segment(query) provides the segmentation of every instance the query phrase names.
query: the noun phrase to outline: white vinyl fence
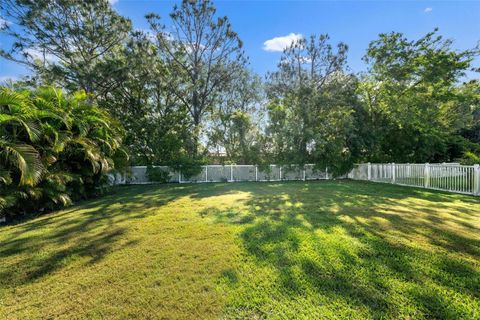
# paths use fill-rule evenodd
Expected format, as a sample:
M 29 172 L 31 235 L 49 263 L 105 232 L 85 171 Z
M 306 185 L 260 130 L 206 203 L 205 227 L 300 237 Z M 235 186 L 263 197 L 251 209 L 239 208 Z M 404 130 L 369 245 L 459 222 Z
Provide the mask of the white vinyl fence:
M 196 175 L 188 177 L 182 174 L 181 170 L 176 170 L 167 166 L 153 166 L 168 173 L 168 182 L 177 183 L 225 182 L 256 181 L 272 181 L 305 180 L 324 180 L 333 178 L 328 172 L 328 168 L 321 170 L 317 169 L 314 165 L 309 164 L 304 166 L 290 165 L 271 165 L 267 166 L 245 165 L 210 165 L 202 166 L 200 172 Z M 132 166 L 129 175 L 110 174 L 111 184 L 141 184 L 156 183 L 149 180 L 146 166 Z M 338 178 L 346 178 L 345 177 L 336 177 Z
M 390 163 L 386 164 L 376 163 L 364 163 L 355 165 L 354 169 L 348 174 L 349 179 L 380 182 L 432 189 L 472 195 L 480 196 L 480 167 L 478 164 L 469 166 L 454 163 L 434 164 L 402 164 Z

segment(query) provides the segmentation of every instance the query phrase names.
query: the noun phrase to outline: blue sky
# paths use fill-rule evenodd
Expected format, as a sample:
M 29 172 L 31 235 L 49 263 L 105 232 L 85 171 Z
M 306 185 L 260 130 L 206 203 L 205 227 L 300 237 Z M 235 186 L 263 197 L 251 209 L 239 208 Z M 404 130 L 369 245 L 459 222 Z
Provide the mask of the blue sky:
M 262 75 L 274 69 L 280 57 L 280 52 L 266 51 L 265 42 L 275 38 L 281 38 L 270 42 L 270 50 L 281 47 L 282 37 L 294 34 L 308 36 L 313 33 L 317 34 L 328 33 L 334 43 L 342 41 L 349 45 L 349 65 L 352 71 L 358 72 L 366 69 L 361 59 L 364 54 L 369 42 L 377 38 L 378 34 L 383 32 L 398 31 L 403 33 L 410 39 L 416 39 L 438 27 L 441 35 L 454 40 L 455 49 L 467 49 L 475 46 L 480 39 L 480 1 L 443 1 L 439 2 L 429 1 L 215 1 L 218 14 L 228 16 L 232 22 L 233 28 L 240 36 L 244 43 L 246 52 L 250 59 L 252 69 Z M 144 29 L 148 27 L 143 15 L 149 12 L 159 13 L 168 27 L 169 21 L 168 14 L 175 2 L 154 0 L 111 0 L 113 7 L 121 14 L 131 18 L 135 28 Z M 25 69 L 11 62 L 0 59 L 0 80 L 10 77 L 18 77 L 27 73 Z M 9 41 L 0 38 L 0 45 Z M 476 66 L 480 66 L 480 60 L 476 60 Z M 471 73 L 469 77 L 479 77 Z

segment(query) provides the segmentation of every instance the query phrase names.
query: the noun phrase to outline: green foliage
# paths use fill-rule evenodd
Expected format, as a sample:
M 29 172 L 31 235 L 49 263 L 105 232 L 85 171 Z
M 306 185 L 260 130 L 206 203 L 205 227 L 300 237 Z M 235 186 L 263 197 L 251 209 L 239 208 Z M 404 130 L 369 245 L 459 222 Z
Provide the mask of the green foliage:
M 216 16 L 216 9 L 210 0 L 183 0 L 179 6 L 175 5 L 170 15 L 172 27 L 166 32 L 165 28 L 157 14 L 151 13 L 146 16 L 152 31 L 157 41 L 157 46 L 164 59 L 167 72 L 175 77 L 175 82 L 181 84 L 169 86 L 169 91 L 174 94 L 178 103 L 188 110 L 190 125 L 191 143 L 187 145 L 189 155 L 195 158 L 203 151 L 200 147 L 200 140 L 206 121 L 206 116 L 212 112 L 220 96 L 226 92 L 226 88 L 231 88 L 231 84 L 242 72 L 246 63 L 246 59 L 242 50 L 243 44 L 237 33 L 233 31 L 228 16 Z
M 367 141 L 365 158 L 370 161 L 381 162 L 439 162 L 453 160 L 458 156 L 450 152 L 449 142 L 455 140 L 462 128 L 470 127 L 473 113 L 472 106 L 479 101 L 472 90 L 473 84 L 458 86 L 460 80 L 470 68 L 472 60 L 478 53 L 478 49 L 461 51 L 457 52 L 451 48 L 452 42 L 439 36 L 436 30 L 415 41 L 410 41 L 399 33 L 381 34 L 378 39 L 371 43 L 364 59 L 370 66 L 369 72 L 363 77 L 358 89 L 366 114 L 364 126 L 371 129 Z
M 171 166 L 173 169 L 181 171 L 182 175 L 183 176 L 187 178 L 197 175 L 202 171 L 201 165 L 205 164 L 205 159 L 193 158 L 187 155 L 180 158 L 174 163 Z
M 262 99 L 262 84 L 260 78 L 246 69 L 242 71 L 229 83 L 230 87 L 221 95 L 219 100 L 211 115 L 211 123 L 208 133 L 208 148 L 212 150 L 217 150 L 224 149 L 226 153 L 224 163 L 249 164 L 262 163 L 262 148 L 264 143 L 261 129 L 260 129 L 264 111 L 261 105 Z
M 131 21 L 121 16 L 112 8 L 107 0 L 41 0 L 29 1 L 3 0 L 0 5 L 1 14 L 13 23 L 5 26 L 3 33 L 11 37 L 13 41 L 9 49 L 0 50 L 0 56 L 27 66 L 34 71 L 34 79 L 42 83 L 53 84 L 69 89 L 70 91 L 83 90 L 95 96 L 105 95 L 116 85 L 120 78 L 115 76 L 121 71 L 122 64 L 118 62 L 116 52 L 126 40 L 131 29 Z
M 353 124 L 354 107 L 357 103 L 355 93 L 356 80 L 354 76 L 346 73 L 345 66 L 347 47 L 343 42 L 338 44 L 335 51 L 329 43 L 329 35 L 321 35 L 318 37 L 312 36 L 309 40 L 303 39 L 293 44 L 285 50 L 277 71 L 271 74 L 269 78 L 268 89 L 269 102 L 268 107 L 269 123 L 267 129 L 267 134 L 271 148 L 272 155 L 276 163 L 293 164 L 315 163 L 323 167 L 329 166 L 334 174 L 343 174 L 350 168 L 355 158 L 350 144 L 355 131 Z
M 474 143 L 480 145 L 480 80 L 472 80 L 458 88 L 459 92 L 463 99 L 461 101 L 463 108 L 470 111 L 465 113 L 465 125 L 461 126 L 460 133 L 463 137 Z
M 95 195 L 106 181 L 106 173 L 114 169 L 122 169 L 118 166 L 124 163 L 127 156 L 121 148 L 122 131 L 118 123 L 106 113 L 88 102 L 88 96 L 81 92 L 66 96 L 61 90 L 50 87 L 41 88 L 31 92 L 26 90 L 18 92 L 2 87 L 0 93 L 0 215 L 14 216 L 20 213 L 49 210 L 70 204 L 74 201 Z
M 191 124 L 189 120 L 188 111 L 178 100 L 175 95 L 170 89 L 172 85 L 180 85 L 175 73 L 171 74 L 167 71 L 160 51 L 146 34 L 142 32 L 136 32 L 121 53 L 124 73 L 118 86 L 111 89 L 108 96 L 99 100 L 99 105 L 108 110 L 115 117 L 121 120 L 126 133 L 123 143 L 131 156 L 132 163 L 139 165 L 168 165 L 180 162 L 188 155 L 188 147 L 192 142 L 190 131 Z
M 150 13 L 145 17 L 150 27 L 149 31 L 133 30 L 129 19 L 121 16 L 106 0 L 49 0 L 27 1 L 5 0 L 0 3 L 0 11 L 11 23 L 2 26 L 1 34 L 13 40 L 0 53 L 2 57 L 26 65 L 34 72 L 31 80 L 11 85 L 19 90 L 26 84 L 55 84 L 71 92 L 81 89 L 89 94 L 88 98 L 121 122 L 126 134 L 122 142 L 135 165 L 166 165 L 181 168 L 186 175 L 196 175 L 205 162 L 249 164 L 314 164 L 321 168 L 328 167 L 333 176 L 348 172 L 354 162 L 421 162 L 470 161 L 480 146 L 480 83 L 476 80 L 460 84 L 479 52 L 479 48 L 459 51 L 453 49 L 452 40 L 445 39 L 435 30 L 416 40 L 410 40 L 398 32 L 383 34 L 369 44 L 364 60 L 369 65 L 365 74 L 351 74 L 346 63 L 348 46 L 343 43 L 332 45 L 327 34 L 297 40 L 286 48 L 276 70 L 268 75 L 266 83 L 248 69 L 242 42 L 227 17 L 219 16 L 212 1 L 186 0 L 174 6 L 166 26 L 158 14 Z M 19 172 L 17 179 L 26 185 L 36 185 L 49 165 L 40 160 L 44 153 L 31 145 L 43 139 L 40 129 L 46 131 L 56 153 L 64 149 L 64 137 L 52 124 L 40 126 L 34 116 L 11 109 L 0 121 L 13 127 L 23 138 L 22 143 L 14 144 L 0 136 L 0 144 L 9 164 Z M 109 158 L 125 165 L 125 152 L 118 151 Z M 72 141 L 81 148 L 93 148 L 89 142 L 81 138 Z M 0 174 L 0 181 L 9 181 L 12 177 Z M 225 157 L 216 155 L 225 152 Z
M 470 151 L 466 151 L 468 152 L 465 152 L 463 157 L 461 160 L 461 164 L 468 165 L 480 164 L 480 154 L 476 154 Z
M 162 168 L 156 167 L 149 165 L 146 169 L 146 174 L 149 180 L 150 181 L 154 182 L 165 183 L 169 182 L 170 178 L 170 173 Z

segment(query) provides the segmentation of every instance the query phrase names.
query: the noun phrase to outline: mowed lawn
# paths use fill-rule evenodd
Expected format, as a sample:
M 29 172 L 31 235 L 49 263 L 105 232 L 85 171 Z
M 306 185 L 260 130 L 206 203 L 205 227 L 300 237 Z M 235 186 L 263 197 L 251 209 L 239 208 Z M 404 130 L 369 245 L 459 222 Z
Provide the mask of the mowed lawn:
M 17 224 L 0 227 L 0 319 L 312 319 L 480 319 L 480 198 L 381 184 L 347 181 L 313 182 L 194 184 L 120 187 L 105 197 L 82 203 L 71 208 Z

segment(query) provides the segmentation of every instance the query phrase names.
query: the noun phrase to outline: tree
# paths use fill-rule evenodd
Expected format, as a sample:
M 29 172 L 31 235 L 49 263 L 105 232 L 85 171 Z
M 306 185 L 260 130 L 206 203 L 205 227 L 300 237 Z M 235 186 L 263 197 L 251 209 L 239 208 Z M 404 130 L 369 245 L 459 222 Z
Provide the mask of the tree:
M 38 120 L 39 113 L 29 107 L 23 94 L 2 90 L 0 93 L 0 152 L 1 166 L 0 179 L 3 184 L 8 184 L 12 182 L 12 176 L 13 172 L 17 173 L 19 183 L 25 185 L 34 185 L 39 182 L 44 171 L 44 167 L 40 159 L 40 153 L 33 146 L 27 143 L 37 142 L 40 138 L 40 130 Z M 48 113 L 42 115 L 47 117 Z
M 474 143 L 480 144 L 480 80 L 472 80 L 458 88 L 462 97 L 464 97 L 462 103 L 468 105 L 462 108 L 467 110 L 466 118 L 466 125 L 460 129 L 460 134 L 469 140 Z
M 308 87 L 320 91 L 329 84 L 328 82 L 336 72 L 343 72 L 345 67 L 347 56 L 348 46 L 343 43 L 338 43 L 336 53 L 333 48 L 329 43 L 329 36 L 326 34 L 321 34 L 317 39 L 315 35 L 311 35 L 309 39 L 302 38 L 294 42 L 284 50 L 277 71 L 270 74 L 270 93 L 280 96 L 292 90 Z
M 192 133 L 193 139 L 192 144 L 189 148 L 192 156 L 196 157 L 199 151 L 199 142 L 204 116 L 212 111 L 214 104 L 218 97 L 243 68 L 245 60 L 242 50 L 243 45 L 237 34 L 233 30 L 227 17 L 216 17 L 216 10 L 211 1 L 191 0 L 184 0 L 179 7 L 175 6 L 170 16 L 172 20 L 172 26 L 167 32 L 161 23 L 158 15 L 154 14 L 146 15 L 151 27 L 157 39 L 160 51 L 164 53 L 166 64 L 171 74 L 175 74 L 182 82 L 178 85 L 172 85 L 170 89 L 187 109 L 192 119 Z
M 225 150 L 228 160 L 238 164 L 245 164 L 260 163 L 260 159 L 263 135 L 261 127 L 264 123 L 262 123 L 264 110 L 262 108 L 263 96 L 261 79 L 246 69 L 241 72 L 229 83 L 229 87 L 221 96 L 212 112 L 211 121 L 208 126 L 208 148 L 215 150 Z
M 0 216 L 7 214 L 13 216 L 22 213 L 47 210 L 67 205 L 73 201 L 97 194 L 107 178 L 106 174 L 113 169 L 120 169 L 125 166 L 127 157 L 121 146 L 122 130 L 118 123 L 102 110 L 88 102 L 87 95 L 82 91 L 70 96 L 64 95 L 61 90 L 53 88 L 42 88 L 31 92 L 27 90 L 18 92 L 1 87 L 0 95 Z
M 322 167 L 328 166 L 336 173 L 342 173 L 351 165 L 352 159 L 349 147 L 349 135 L 352 130 L 352 119 L 353 107 L 356 102 L 354 91 L 356 82 L 354 77 L 346 73 L 346 62 L 347 46 L 342 43 L 338 43 L 336 52 L 329 43 L 329 35 L 322 35 L 318 37 L 311 36 L 309 40 L 302 39 L 293 43 L 284 52 L 276 72 L 269 75 L 268 92 L 269 102 L 268 107 L 270 123 L 267 132 L 271 140 L 271 149 L 279 163 L 315 163 Z
M 186 155 L 186 147 L 190 141 L 190 136 L 188 130 L 190 123 L 185 106 L 179 102 L 170 86 L 178 81 L 175 73 L 171 74 L 158 47 L 153 43 L 150 36 L 144 32 L 138 31 L 133 33 L 129 41 L 119 54 L 123 72 L 118 86 L 112 90 L 104 97 L 99 102 L 101 106 L 109 110 L 116 118 L 121 119 L 126 132 L 124 143 L 132 157 L 132 163 L 144 165 L 155 164 L 171 165 L 178 162 L 182 162 Z
M 108 0 L 87 0 L 83 1 L 69 0 L 38 0 L 32 1 L 6 0 L 1 2 L 0 9 L 3 16 L 15 23 L 4 25 L 3 32 L 15 40 L 9 50 L 0 50 L 0 55 L 7 59 L 23 64 L 32 69 L 41 82 L 53 83 L 73 91 L 81 89 L 95 97 L 109 91 L 119 83 L 111 81 L 116 77 L 108 76 L 120 72 L 115 61 L 114 53 L 125 42 L 131 29 L 131 21 L 117 14 L 110 6 Z
M 368 125 L 375 134 L 371 145 L 368 159 L 372 161 L 425 162 L 452 161 L 457 155 L 453 154 L 451 143 L 456 144 L 454 136 L 466 125 L 465 115 L 471 114 L 470 105 L 464 91 L 456 89 L 460 80 L 471 66 L 472 58 L 478 54 L 478 49 L 455 51 L 451 48 L 452 41 L 443 39 L 436 30 L 415 41 L 410 41 L 400 33 L 380 34 L 379 39 L 371 42 L 364 59 L 370 66 L 359 87 L 359 91 L 370 119 Z

